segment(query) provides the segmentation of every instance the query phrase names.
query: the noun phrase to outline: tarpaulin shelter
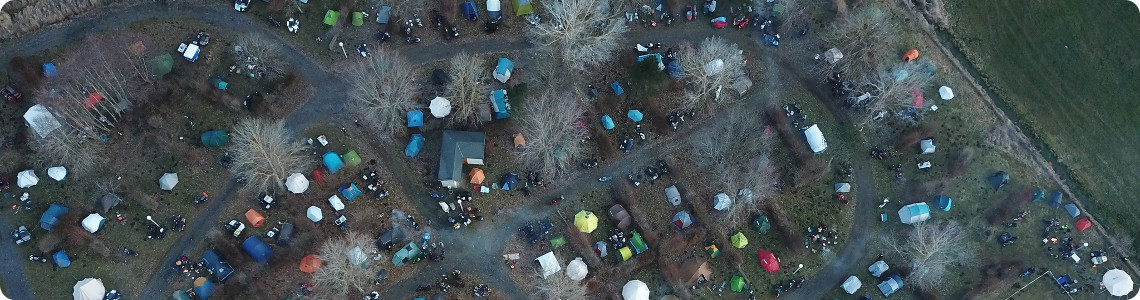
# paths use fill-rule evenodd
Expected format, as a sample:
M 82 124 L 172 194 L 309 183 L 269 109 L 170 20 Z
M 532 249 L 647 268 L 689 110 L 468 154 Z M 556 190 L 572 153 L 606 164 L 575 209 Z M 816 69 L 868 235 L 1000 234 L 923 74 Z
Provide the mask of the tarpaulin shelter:
M 328 201 L 330 205 L 334 210 L 338 212 L 345 209 L 345 206 L 343 202 L 340 198 L 340 197 L 334 194 L 328 198 Z
M 919 51 L 916 49 L 911 49 L 907 51 L 903 57 L 903 61 L 905 62 L 914 60 L 918 58 L 919 56 Z
M 29 170 L 20 171 L 17 175 L 17 186 L 20 188 L 28 188 L 34 186 L 38 184 L 39 180 L 38 176 L 35 175 L 34 170 Z
M 1103 275 L 1101 283 L 1111 296 L 1125 296 L 1131 292 L 1134 288 L 1134 283 L 1130 276 L 1125 271 L 1118 269 L 1111 269 Z
M 500 182 L 500 185 L 503 190 L 511 190 L 516 189 L 519 183 L 518 175 L 515 173 L 509 173 L 504 176 Z
M 714 209 L 719 211 L 723 211 L 729 208 L 733 203 L 731 198 L 727 194 L 722 192 L 715 195 L 714 198 Z
M 470 179 L 470 183 L 472 184 L 481 185 L 482 183 L 485 179 L 485 175 L 483 170 L 479 168 L 473 168 L 469 173 Z
M 906 205 L 897 212 L 903 224 L 911 224 L 921 222 L 930 219 L 930 210 L 929 205 L 923 202 Z
M 769 231 L 771 227 L 769 217 L 762 215 L 757 217 L 753 221 L 753 225 L 755 230 L 761 234 L 765 234 Z
M 600 257 L 606 257 L 608 254 L 607 244 L 603 241 L 599 241 L 594 244 L 592 248 L 594 252 L 594 253 Z
M 220 253 L 212 249 L 203 253 L 203 261 L 207 269 L 218 278 L 220 282 L 224 282 L 228 277 L 234 273 L 234 268 L 221 257 Z
M 389 249 L 395 245 L 403 241 L 407 238 L 406 234 L 402 228 L 394 225 L 391 229 L 380 235 L 376 242 L 376 246 L 380 249 Z
M 42 215 L 40 219 L 40 227 L 46 230 L 50 231 L 58 224 L 60 217 L 68 212 L 70 210 L 68 208 L 59 204 L 52 203 L 46 211 Z
M 611 221 L 617 222 L 616 227 L 623 230 L 627 228 L 630 224 L 632 222 L 631 217 L 624 207 L 619 204 L 614 204 L 608 211 Z
M 412 110 L 407 113 L 407 127 L 411 128 L 423 126 L 423 112 L 419 110 Z
M 936 147 L 933 143 L 933 139 L 924 139 L 920 141 L 920 148 L 921 154 L 930 154 L 935 153 Z
M 332 10 L 327 10 L 325 14 L 323 19 L 323 23 L 330 26 L 335 26 L 339 18 L 339 12 Z
M 1056 208 L 1060 207 L 1060 205 L 1063 199 L 1063 195 L 1060 190 L 1056 190 L 1052 192 L 1052 193 L 1049 200 L 1049 204 L 1052 208 Z
M 210 297 L 215 289 L 216 289 L 216 285 L 205 277 L 198 277 L 194 282 L 194 286 L 193 290 L 197 295 L 199 299 L 206 299 Z
M 159 186 L 162 190 L 170 191 L 178 184 L 179 180 L 177 173 L 164 173 L 160 178 L 158 182 Z
M 501 13 L 501 4 L 500 0 L 486 0 L 486 8 L 488 12 L 488 15 L 491 19 L 496 20 L 501 19 L 502 14 Z
M 565 273 L 568 278 L 575 281 L 579 281 L 585 278 L 588 273 L 588 266 L 583 262 L 582 258 L 578 257 L 568 263 Z
M 436 118 L 441 118 L 445 117 L 450 114 L 452 110 L 452 106 L 449 100 L 443 97 L 436 97 L 431 100 L 429 105 L 429 109 L 432 115 Z
M 845 183 L 837 183 L 835 186 L 835 192 L 840 193 L 846 193 L 850 192 L 851 188 L 851 187 L 850 183 L 843 182 Z
M 780 267 L 778 258 L 771 252 L 763 249 L 758 249 L 758 258 L 760 261 L 761 265 L 764 269 L 766 271 L 773 274 L 778 271 Z
M 155 56 L 150 60 L 151 70 L 151 75 L 161 77 L 171 72 L 173 68 L 173 63 L 174 61 L 172 57 L 169 53 L 164 52 Z
M 562 270 L 560 263 L 552 251 L 534 259 L 540 264 L 541 270 L 541 275 L 544 279 L 548 277 L 557 273 Z
M 692 224 L 695 220 L 691 214 L 687 211 L 680 211 L 673 216 L 672 222 L 675 229 L 680 230 L 686 228 Z
M 861 281 L 857 277 L 852 275 L 843 282 L 841 286 L 844 291 L 852 295 L 860 289 L 862 285 Z
M 462 4 L 465 19 L 470 21 L 474 21 L 478 19 L 478 10 L 475 1 L 467 1 Z
M 81 222 L 82 227 L 86 230 L 91 233 L 96 233 L 102 228 L 105 223 L 106 218 L 96 213 L 92 213 L 83 219 Z
M 647 285 L 643 282 L 639 280 L 631 280 L 624 285 L 622 291 L 623 300 L 649 300 L 650 291 Z
M 734 292 L 741 292 L 743 289 L 745 285 L 745 281 L 743 277 L 738 275 L 733 275 L 730 280 L 730 289 Z
M 245 212 L 244 216 L 246 217 L 248 222 L 255 228 L 259 227 L 264 226 L 265 221 L 265 217 L 254 209 L 251 208 Z
M 290 244 L 291 238 L 295 229 L 295 225 L 290 222 L 286 223 L 280 224 L 280 231 L 275 235 L 276 240 L 276 244 L 280 246 L 289 246 Z
M 825 138 L 817 124 L 813 124 L 803 130 L 806 140 L 809 146 L 814 153 L 818 154 L 824 152 L 828 146 Z
M 392 261 L 395 266 L 402 266 L 407 263 L 412 261 L 417 256 L 420 254 L 420 248 L 413 242 L 409 242 L 393 255 Z
M 299 194 L 304 192 L 308 189 L 310 181 L 301 173 L 292 173 L 285 181 L 285 185 L 289 191 L 295 194 Z
M 203 146 L 208 147 L 219 147 L 228 144 L 228 133 L 223 130 L 212 130 L 206 132 L 202 134 L 200 138 Z
M 299 265 L 299 269 L 303 272 L 312 274 L 316 272 L 322 265 L 323 261 L 314 254 L 310 254 L 302 258 Z
M 533 12 L 532 0 L 509 0 L 513 2 L 512 3 L 516 16 L 522 16 Z
M 104 194 L 96 199 L 95 203 L 97 207 L 102 209 L 106 214 L 109 210 L 113 207 L 120 203 L 121 199 L 117 196 L 113 194 Z
M 952 204 L 952 199 L 947 196 L 941 195 L 935 198 L 936 207 L 943 210 L 944 211 L 950 211 Z
M 637 62 L 642 62 L 651 59 L 658 63 L 657 64 L 659 70 L 664 70 L 665 66 L 660 53 L 653 53 L 651 54 L 646 54 L 638 56 L 636 59 Z
M 39 138 L 44 138 L 49 134 L 62 126 L 58 120 L 50 111 L 47 107 L 41 104 L 35 104 L 26 111 L 23 116 L 25 122 L 36 134 Z
M 1009 174 L 1003 171 L 999 171 L 994 174 L 988 178 L 988 182 L 995 191 L 999 189 L 1003 186 L 1008 182 L 1010 178 Z M 1053 207 L 1056 208 L 1056 206 Z
M 341 158 L 337 153 L 330 151 L 323 155 L 322 159 L 324 164 L 329 170 L 331 173 L 335 173 L 344 167 L 344 163 Z
M 874 263 L 868 267 L 868 271 L 870 272 L 872 276 L 879 277 L 886 271 L 889 269 L 889 265 L 883 260 L 879 260 Z
M 313 222 L 318 222 L 323 219 L 323 212 L 320 207 L 315 206 L 311 206 L 307 208 L 306 213 L 307 218 L 309 219 Z
M 1066 204 L 1064 207 L 1066 211 L 1070 216 L 1070 217 L 1075 218 L 1079 216 L 1080 215 L 1080 211 L 1076 204 L 1070 203 L 1071 204 Z
M 730 237 L 731 242 L 733 246 L 737 248 L 741 248 L 745 247 L 748 243 L 749 242 L 746 236 L 741 232 L 737 232 L 736 234 Z
M 45 77 L 52 77 L 56 75 L 57 75 L 57 69 L 54 63 L 48 62 L 50 63 L 44 63 L 42 68 Z
M 485 134 L 482 132 L 456 131 L 443 131 L 441 145 L 438 178 L 442 186 L 451 188 L 458 187 L 463 178 L 463 168 L 464 164 L 483 165 L 485 146 L 486 148 Z
M 502 83 L 506 83 L 508 81 L 512 74 L 514 66 L 513 62 L 509 59 L 505 58 L 499 58 L 495 69 L 493 73 L 493 77 Z
M 410 139 L 409 142 L 405 148 L 405 155 L 409 157 L 416 157 L 419 153 L 423 146 L 425 142 L 425 138 L 420 134 L 413 134 Z
M 526 145 L 526 141 L 524 135 L 521 133 L 516 133 L 513 137 L 513 143 L 515 148 L 523 147 Z
M 715 258 L 719 256 L 720 252 L 718 248 L 715 244 L 709 244 L 704 247 L 705 251 L 710 255 L 710 258 Z
M 706 260 L 698 258 L 687 260 L 681 267 L 682 277 L 686 279 L 684 282 L 687 286 L 693 286 L 703 279 L 705 281 L 711 280 L 711 271 Z
M 364 17 L 363 12 L 353 12 L 352 15 L 352 19 L 351 24 L 354 26 L 362 26 L 364 22 Z
M 103 95 L 97 92 L 92 92 L 88 94 L 87 101 L 83 102 L 83 106 L 87 109 L 90 109 L 94 107 L 101 101 L 104 99 Z
M 643 118 L 643 114 L 638 110 L 629 110 L 627 113 L 627 117 L 632 121 L 634 122 L 638 122 L 642 121 Z
M 601 125 L 602 123 L 604 129 L 609 130 L 610 130 L 614 129 L 615 125 L 613 119 L 607 114 L 608 115 L 603 115 L 601 118 Z
M 941 99 L 946 100 L 950 100 L 954 98 L 954 93 L 950 87 L 946 86 L 941 86 L 938 91 L 941 98 Z
M 610 86 L 613 91 L 614 91 L 616 95 L 620 95 L 624 94 L 624 90 L 623 88 L 618 81 L 614 81 Z
M 62 268 L 66 268 L 70 266 L 71 262 L 69 257 L 64 250 L 60 250 L 53 254 L 53 260 L 57 267 Z
M 349 166 L 358 166 L 362 162 L 361 158 L 358 153 L 354 150 L 349 150 L 348 152 L 343 155 L 343 161 Z
M 678 189 L 674 184 L 670 186 L 665 188 L 664 192 L 667 200 L 675 207 L 680 205 L 681 200 L 681 196 Z
M 670 60 L 666 65 L 665 71 L 668 77 L 672 79 L 680 79 L 683 75 L 683 70 L 680 64 L 677 60 Z
M 1082 232 L 1090 227 L 1091 227 L 1092 224 L 1088 217 L 1086 217 L 1079 220 L 1075 223 L 1075 227 L 1077 228 L 1079 232 Z
M 385 5 L 386 6 L 381 6 L 377 13 L 376 12 L 377 15 L 376 22 L 382 24 L 386 24 L 389 22 L 390 18 L 390 13 L 393 7 L 389 6 Z
M 256 261 L 261 264 L 266 264 L 272 254 L 272 250 L 256 236 L 249 236 L 242 244 L 242 249 Z
M 574 224 L 577 229 L 582 232 L 586 233 L 590 233 L 594 231 L 598 226 L 598 220 L 597 216 L 593 213 L 585 210 L 583 210 L 575 215 L 574 220 Z
M 503 119 L 509 117 L 510 113 L 509 112 L 510 106 L 507 100 L 507 94 L 506 90 L 500 89 L 491 92 L 490 97 L 491 105 L 492 111 L 493 109 L 495 119 Z
M 48 177 L 53 179 L 57 181 L 62 181 L 66 178 L 67 172 L 66 168 L 62 166 L 55 166 L 47 169 L 47 173 Z
M 73 299 L 78 300 L 103 300 L 107 291 L 104 285 L 100 279 L 92 278 L 86 278 L 79 281 L 73 286 Z
M 647 244 L 642 237 L 637 231 L 631 231 L 630 243 L 637 254 L 640 254 L 650 249 Z

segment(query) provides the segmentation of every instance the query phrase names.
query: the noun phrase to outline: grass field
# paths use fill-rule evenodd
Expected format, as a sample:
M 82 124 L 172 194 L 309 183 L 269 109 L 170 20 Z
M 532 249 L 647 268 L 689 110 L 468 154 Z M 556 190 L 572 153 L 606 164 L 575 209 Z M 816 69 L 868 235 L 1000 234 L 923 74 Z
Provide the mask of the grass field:
M 997 1 L 948 2 L 948 10 L 953 17 L 952 32 L 957 43 L 1018 117 L 1023 128 L 1030 130 L 1055 157 L 1051 159 L 1067 167 L 1090 201 L 1084 203 L 1110 231 L 1119 232 L 1134 228 L 1139 213 L 1127 204 L 1132 195 L 1129 187 L 1139 183 L 1140 169 L 1134 168 L 1140 161 L 1135 149 L 1140 125 L 1132 119 L 1140 113 L 1134 93 L 1140 86 L 1140 58 L 1127 51 L 1140 45 L 1140 15 L 1134 5 L 1123 1 L 1069 2 Z

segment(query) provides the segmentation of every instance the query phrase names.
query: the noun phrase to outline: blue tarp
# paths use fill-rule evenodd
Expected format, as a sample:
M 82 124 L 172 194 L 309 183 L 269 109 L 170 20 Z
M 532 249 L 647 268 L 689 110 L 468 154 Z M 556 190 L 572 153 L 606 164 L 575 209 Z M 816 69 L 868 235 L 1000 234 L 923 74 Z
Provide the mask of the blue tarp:
M 377 16 L 376 21 L 381 24 L 386 24 L 389 22 L 390 16 L 390 11 L 392 10 L 392 6 L 381 6 L 381 7 L 377 13 Z
M 494 77 L 501 82 L 505 83 L 509 79 L 513 72 L 513 63 L 510 59 L 504 58 L 499 58 L 494 73 Z
M 627 113 L 627 117 L 631 119 L 634 122 L 638 122 L 642 121 L 643 117 L 643 114 L 638 110 L 629 110 Z
M 51 77 L 56 75 L 57 74 L 57 70 L 55 65 L 53 64 L 55 63 L 46 63 L 44 64 L 43 65 L 43 72 L 46 77 Z
M 413 134 L 408 144 L 405 149 L 405 154 L 409 157 L 416 157 L 419 153 L 423 146 L 425 138 L 420 134 Z
M 1075 218 L 1080 215 L 1080 210 L 1075 204 L 1071 203 L 1070 204 L 1066 204 L 1064 207 L 1065 209 L 1072 218 Z
M 952 203 L 952 199 L 950 197 L 946 196 L 938 196 L 935 201 L 936 205 L 936 207 L 945 211 L 950 211 Z
M 217 277 L 223 283 L 234 271 L 233 267 L 221 258 L 220 254 L 215 250 L 208 250 L 203 255 L 203 260 L 208 270 Z
M 423 125 L 423 112 L 419 110 L 413 110 L 407 113 L 407 127 L 419 127 Z
M 673 79 L 677 79 L 682 77 L 683 72 L 681 67 L 678 61 L 672 59 L 666 66 L 666 72 L 669 77 Z
M 206 299 L 210 297 L 217 286 L 210 280 L 206 280 L 203 284 L 194 288 L 194 291 L 197 295 L 199 299 Z
M 266 264 L 273 251 L 268 246 L 255 236 L 249 236 L 242 244 L 242 249 L 256 261 L 261 264 Z
M 68 255 L 62 250 L 60 250 L 53 255 L 53 259 L 56 265 L 60 268 L 66 268 L 70 266 L 71 262 Z
M 503 178 L 500 183 L 503 190 L 512 190 L 517 188 L 519 179 L 517 174 L 513 173 L 507 173 Z
M 601 118 L 601 122 L 603 126 L 606 130 L 612 130 L 615 126 L 613 119 L 608 115 L 603 115 Z
M 619 82 L 615 81 L 610 86 L 615 93 L 617 95 L 621 95 L 624 93 L 624 89 L 622 87 Z
M 323 161 L 325 165 L 330 171 L 330 173 L 335 173 L 343 167 L 344 163 L 338 154 L 330 151 L 326 153 L 323 157 Z
M 662 60 L 661 54 L 657 53 L 653 53 L 655 54 L 648 54 L 642 55 L 637 57 L 637 61 L 640 62 L 653 58 L 658 64 L 658 69 L 660 70 L 664 70 L 665 66 Z
M 509 109 L 510 107 L 506 99 L 506 91 L 501 89 L 497 90 L 493 90 L 491 95 L 492 101 L 492 107 L 494 110 L 496 120 L 497 119 L 502 119 L 506 118 L 510 116 Z
M 363 193 L 354 183 L 350 183 L 350 185 L 346 187 L 341 187 L 337 190 L 344 196 L 347 201 L 352 201 Z
M 1060 205 L 1063 199 L 1063 195 L 1059 190 L 1057 191 L 1053 191 L 1049 200 L 1049 204 L 1052 208 L 1056 208 L 1060 207 Z
M 57 223 L 58 225 L 59 219 L 61 216 L 69 211 L 67 207 L 57 204 L 53 203 L 43 214 L 40 219 L 40 224 L 42 228 L 50 232 Z
M 899 290 L 904 284 L 901 278 L 896 274 L 892 274 L 886 279 L 878 285 L 878 287 L 885 297 L 888 297 Z
M 478 12 L 475 1 L 469 1 L 464 3 L 463 2 L 464 15 L 467 20 L 478 20 Z

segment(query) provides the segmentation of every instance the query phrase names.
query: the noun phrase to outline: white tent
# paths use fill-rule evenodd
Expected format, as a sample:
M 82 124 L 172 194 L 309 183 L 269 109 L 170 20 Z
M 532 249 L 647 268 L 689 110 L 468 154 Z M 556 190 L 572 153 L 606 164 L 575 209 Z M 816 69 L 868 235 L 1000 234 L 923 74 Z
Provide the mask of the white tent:
M 587 265 L 583 262 L 582 258 L 579 257 L 568 263 L 565 274 L 572 280 L 579 281 L 585 278 L 588 273 L 588 269 Z
M 860 288 L 862 284 L 860 280 L 856 276 L 852 275 L 846 280 L 845 280 L 841 286 L 848 294 L 854 294 Z
M 837 48 L 833 47 L 824 52 L 823 55 L 824 59 L 830 64 L 834 64 L 844 57 L 843 53 Z
M 824 152 L 827 148 L 827 144 L 822 132 L 816 124 L 811 125 L 811 126 L 804 129 L 804 133 L 808 144 L 812 151 L 817 154 Z
M 947 86 L 941 86 L 938 91 L 940 96 L 943 100 L 950 100 L 954 98 L 954 94 L 951 88 Z
M 665 188 L 664 192 L 668 201 L 674 206 L 679 206 L 681 201 L 681 196 L 678 189 L 674 184 L 670 186 Z
M 845 183 L 839 183 L 835 185 L 835 192 L 840 193 L 846 193 L 850 192 L 851 188 L 851 187 L 850 183 L 843 182 Z
M 84 229 L 91 233 L 95 233 L 102 228 L 106 218 L 96 213 L 92 213 L 82 220 L 81 224 Z
M 305 192 L 309 186 L 309 181 L 303 174 L 299 173 L 293 173 L 286 179 L 285 184 L 288 190 L 293 193 L 298 194 Z
M 711 76 L 716 74 L 723 70 L 724 64 L 724 60 L 719 58 L 708 62 L 705 66 L 704 70 L 707 76 Z
M 437 97 L 430 101 L 429 108 L 433 116 L 437 118 L 442 118 L 450 114 L 452 107 L 450 101 L 445 98 L 441 97 Z
M 729 208 L 733 204 L 731 199 L 726 193 L 720 193 L 714 196 L 714 209 L 719 211 L 723 211 Z
M 90 278 L 86 278 L 76 283 L 73 287 L 73 296 L 75 300 L 101 300 L 105 297 L 106 290 L 100 279 Z
M 175 187 L 179 181 L 177 173 L 165 173 L 159 180 L 159 187 L 164 190 L 169 191 Z
M 624 300 L 648 300 L 650 295 L 649 287 L 643 282 L 639 280 L 632 280 L 625 284 L 622 291 L 622 295 Z
M 54 166 L 56 167 L 51 167 L 47 169 L 47 175 L 51 178 L 57 181 L 63 181 L 67 174 L 67 169 L 62 166 Z
M 27 125 L 33 129 L 37 136 L 44 138 L 53 131 L 61 127 L 60 123 L 52 113 L 44 106 L 40 104 L 36 104 L 31 107 L 23 116 Z
M 1102 279 L 1102 284 L 1109 293 L 1113 296 L 1125 296 L 1133 290 L 1134 286 L 1133 280 L 1131 278 L 1125 271 L 1118 269 L 1113 269 L 1106 272 Z
M 356 246 L 350 250 L 347 254 L 349 263 L 362 269 L 367 267 L 366 261 L 368 257 L 360 246 Z
M 930 219 L 930 210 L 929 205 L 924 202 L 920 202 L 907 205 L 901 208 L 898 212 L 900 219 L 903 224 L 910 224 L 922 222 Z
M 335 211 L 339 211 L 344 210 L 345 206 L 343 202 L 340 198 L 340 197 L 336 195 L 332 195 L 328 200 L 331 206 Z
M 933 143 L 933 139 L 925 139 L 920 141 L 920 146 L 921 154 L 931 154 L 935 152 L 936 148 L 936 147 Z
M 35 175 L 34 170 L 25 170 L 18 173 L 17 178 L 17 186 L 20 188 L 28 188 L 34 186 L 38 184 L 39 178 Z
M 553 252 L 548 252 L 534 260 L 538 261 L 542 269 L 542 273 L 541 274 L 544 279 L 551 275 L 555 274 L 562 270 L 560 264 L 555 256 Z
M 500 0 L 487 0 L 486 3 L 487 11 L 490 12 L 497 12 L 501 10 L 501 5 Z
M 323 212 L 319 207 L 315 206 L 311 206 L 307 209 L 306 214 L 309 219 L 314 222 L 318 222 L 322 220 L 323 218 Z

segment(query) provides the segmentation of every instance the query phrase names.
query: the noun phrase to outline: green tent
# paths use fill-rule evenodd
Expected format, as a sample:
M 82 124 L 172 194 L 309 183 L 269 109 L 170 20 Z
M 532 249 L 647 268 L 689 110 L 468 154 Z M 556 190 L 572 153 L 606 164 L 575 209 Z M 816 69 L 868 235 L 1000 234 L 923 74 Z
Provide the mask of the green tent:
M 633 247 L 637 254 L 640 254 L 645 251 L 649 249 L 647 245 L 639 233 L 635 231 L 632 231 L 630 241 Z
M 552 248 L 556 249 L 566 244 L 567 242 L 566 238 L 563 236 L 557 236 L 559 237 L 552 238 L 550 241 Z
M 744 289 L 745 282 L 744 278 L 738 275 L 734 275 L 731 279 L 730 282 L 730 286 L 732 291 L 735 292 L 740 292 Z
M 161 77 L 172 71 L 174 61 L 172 57 L 169 53 L 165 52 L 156 56 L 151 59 L 150 63 L 152 67 L 152 75 L 159 77 Z
M 350 166 L 356 166 L 360 164 L 361 164 L 361 158 L 354 150 L 350 150 L 350 151 L 346 153 L 343 156 L 344 163 Z
M 754 219 L 753 223 L 755 230 L 761 234 L 765 234 L 769 231 L 771 226 L 769 220 L 767 216 L 762 215 Z
M 737 248 L 741 248 L 745 247 L 748 243 L 749 242 L 745 235 L 741 232 L 738 232 L 730 238 L 731 241 L 733 246 Z
M 339 17 L 339 13 L 333 10 L 328 10 L 325 15 L 324 18 L 323 23 L 330 26 L 335 26 Z
M 204 147 L 219 147 L 224 145 L 228 143 L 228 135 L 226 131 L 222 130 L 214 130 L 205 132 L 201 136 L 201 141 Z
M 1043 189 L 1037 189 L 1034 193 L 1033 202 L 1041 202 L 1045 200 L 1046 198 L 1045 190 Z
M 522 16 L 533 12 L 532 0 L 511 0 L 516 16 Z
M 352 25 L 358 27 L 363 25 L 364 21 L 364 19 L 363 12 L 353 12 L 352 19 Z
M 228 82 L 223 79 L 219 76 L 215 76 L 210 79 L 210 85 L 220 90 L 226 90 L 228 86 Z

